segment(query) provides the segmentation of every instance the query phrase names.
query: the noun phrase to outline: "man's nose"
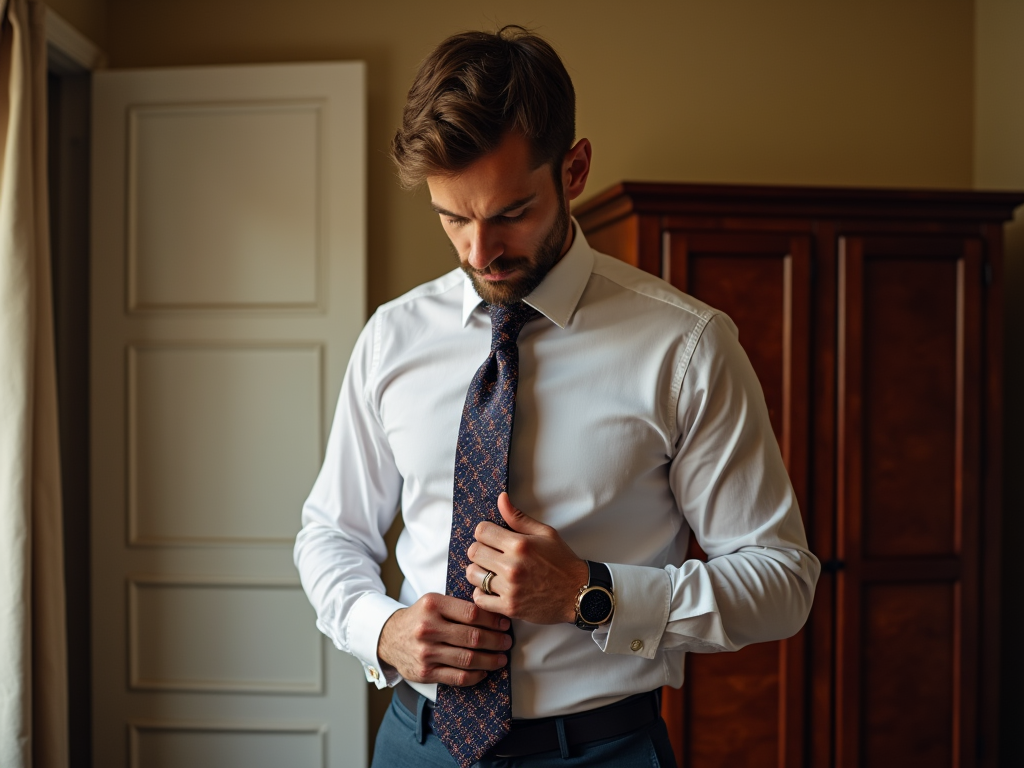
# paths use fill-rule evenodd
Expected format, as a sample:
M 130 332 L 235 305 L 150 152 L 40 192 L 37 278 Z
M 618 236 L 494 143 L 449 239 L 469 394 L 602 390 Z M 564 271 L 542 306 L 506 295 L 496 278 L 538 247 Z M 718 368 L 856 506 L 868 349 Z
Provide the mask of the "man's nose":
M 498 232 L 494 228 L 484 224 L 478 224 L 474 229 L 470 242 L 468 261 L 469 265 L 475 269 L 480 270 L 484 269 L 503 253 L 504 247 Z

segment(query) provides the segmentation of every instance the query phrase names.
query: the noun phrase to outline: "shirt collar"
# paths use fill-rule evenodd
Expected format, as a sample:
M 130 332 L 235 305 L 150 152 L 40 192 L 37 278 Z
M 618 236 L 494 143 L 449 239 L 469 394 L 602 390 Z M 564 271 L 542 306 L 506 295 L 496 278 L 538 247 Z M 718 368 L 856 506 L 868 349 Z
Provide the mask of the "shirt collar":
M 536 309 L 561 328 L 565 328 L 569 323 L 592 273 L 594 262 L 594 255 L 582 232 L 578 222 L 573 218 L 571 222 L 574 229 L 573 243 L 570 248 L 548 273 L 540 284 L 524 299 L 525 303 Z M 464 276 L 462 323 L 466 327 L 473 312 L 483 303 L 468 276 Z

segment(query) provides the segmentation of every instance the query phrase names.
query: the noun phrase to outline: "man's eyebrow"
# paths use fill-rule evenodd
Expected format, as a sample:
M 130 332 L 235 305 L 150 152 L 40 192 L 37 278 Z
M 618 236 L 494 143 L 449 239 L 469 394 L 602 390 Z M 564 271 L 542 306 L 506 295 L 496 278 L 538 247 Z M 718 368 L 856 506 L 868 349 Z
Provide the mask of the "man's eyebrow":
M 536 194 L 532 194 L 513 201 L 500 209 L 487 218 L 493 219 L 501 216 L 508 212 L 516 209 L 528 204 L 536 198 Z M 447 210 L 431 201 L 431 209 L 436 213 L 458 219 L 466 218 L 465 217 Z
M 461 218 L 461 217 L 431 202 L 431 208 L 436 214 L 448 216 L 454 218 Z

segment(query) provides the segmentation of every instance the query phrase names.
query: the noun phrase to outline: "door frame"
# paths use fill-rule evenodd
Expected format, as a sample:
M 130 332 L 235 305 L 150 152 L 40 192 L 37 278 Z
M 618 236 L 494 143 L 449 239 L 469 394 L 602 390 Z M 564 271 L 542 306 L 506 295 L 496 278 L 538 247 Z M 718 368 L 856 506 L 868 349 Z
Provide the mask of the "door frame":
M 63 509 L 69 760 L 70 768 L 90 768 L 92 761 L 91 681 L 89 433 L 89 224 L 91 89 L 92 72 L 105 64 L 105 53 L 50 8 L 46 10 L 49 184 L 51 249 Z

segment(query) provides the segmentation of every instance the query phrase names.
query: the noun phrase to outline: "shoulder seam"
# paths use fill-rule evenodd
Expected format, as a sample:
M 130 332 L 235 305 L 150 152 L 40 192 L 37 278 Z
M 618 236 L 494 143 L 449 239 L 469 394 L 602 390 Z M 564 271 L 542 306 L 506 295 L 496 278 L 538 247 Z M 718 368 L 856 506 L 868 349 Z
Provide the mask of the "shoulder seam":
M 370 322 L 372 325 L 372 339 L 370 368 L 364 386 L 363 397 L 364 401 L 368 406 L 372 405 L 372 399 L 371 395 L 379 366 L 380 362 L 382 342 L 382 329 L 381 314 L 378 309 L 371 317 Z
M 670 389 L 670 405 L 667 416 L 672 420 L 667 426 L 669 433 L 673 435 L 673 443 L 679 439 L 677 411 L 682 388 L 682 384 L 689 367 L 695 349 L 707 327 L 719 315 L 717 311 L 694 313 L 698 315 L 699 321 L 696 327 L 692 330 L 681 360 L 677 366 Z
M 640 289 L 636 286 L 625 284 L 619 280 L 600 269 L 600 262 L 596 260 L 593 274 L 610 281 L 622 289 L 646 298 L 675 308 L 688 313 L 702 320 L 705 325 L 719 311 L 709 307 L 699 308 L 685 305 L 684 303 L 671 301 L 666 297 L 656 295 Z

